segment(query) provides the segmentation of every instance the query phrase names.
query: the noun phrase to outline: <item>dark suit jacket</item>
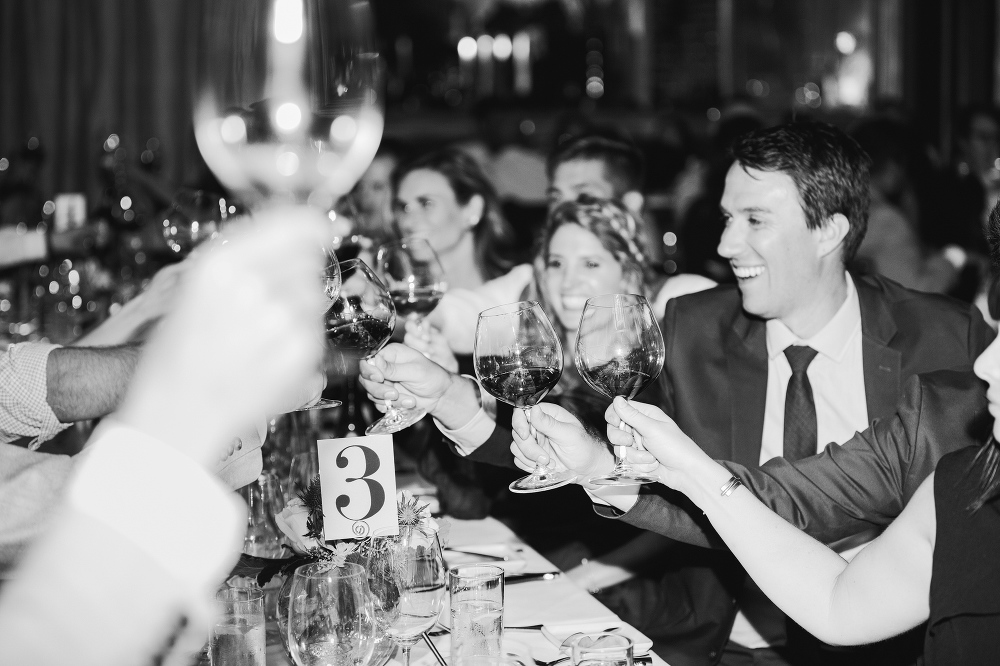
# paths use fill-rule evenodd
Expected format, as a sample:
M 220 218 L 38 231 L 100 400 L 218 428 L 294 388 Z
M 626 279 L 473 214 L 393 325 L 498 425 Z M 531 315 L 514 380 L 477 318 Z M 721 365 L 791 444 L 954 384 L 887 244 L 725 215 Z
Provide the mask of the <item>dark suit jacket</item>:
M 696 442 L 714 458 L 733 461 L 747 468 L 759 468 L 767 378 L 765 322 L 742 311 L 740 293 L 735 286 L 723 286 L 670 300 L 664 319 L 666 358 L 661 378 L 664 410 Z M 912 291 L 880 276 L 854 277 L 861 308 L 863 363 L 868 417 L 873 420 L 893 416 L 903 383 L 917 373 L 950 368 L 969 368 L 994 335 L 975 308 L 945 297 Z M 676 552 L 672 561 L 687 581 L 690 608 L 677 611 L 675 633 L 665 639 L 674 648 L 669 663 L 708 664 L 716 661 L 731 629 L 736 610 L 735 598 L 746 576 L 733 557 Z M 645 489 L 642 501 L 630 512 L 647 527 L 651 521 L 640 519 L 650 500 Z M 669 500 L 671 493 L 658 486 L 651 490 Z
M 916 376 L 907 381 L 895 415 L 874 421 L 870 428 L 842 444 L 830 444 L 821 454 L 792 463 L 778 457 L 755 469 L 723 461 L 763 503 L 788 521 L 820 541 L 836 545 L 887 526 L 901 511 L 944 454 L 982 442 L 988 437 L 993 420 L 987 409 L 986 385 L 970 371 L 941 370 Z M 645 486 L 636 505 L 627 513 L 613 516 L 605 506 L 598 510 L 609 517 L 621 517 L 629 523 L 685 543 L 701 546 L 723 545 L 700 511 L 689 512 L 687 500 L 679 494 L 652 492 Z

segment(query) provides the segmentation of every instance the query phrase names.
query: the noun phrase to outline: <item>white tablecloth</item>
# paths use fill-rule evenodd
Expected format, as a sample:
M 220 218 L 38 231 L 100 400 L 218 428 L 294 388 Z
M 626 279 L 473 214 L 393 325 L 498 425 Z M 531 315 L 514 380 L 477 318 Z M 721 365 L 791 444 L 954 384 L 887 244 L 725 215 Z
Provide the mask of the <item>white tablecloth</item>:
M 621 622 L 618 617 L 592 596 L 562 575 L 551 580 L 527 582 L 505 586 L 504 627 L 516 627 L 543 624 L 559 625 L 562 630 L 579 623 L 581 631 L 592 631 L 613 627 L 626 635 L 642 637 L 637 631 Z M 523 573 L 554 571 L 555 567 L 534 550 L 523 544 L 511 530 L 495 519 L 471 521 L 448 519 L 452 524 L 447 545 L 456 548 L 508 544 L 517 548 L 526 561 Z M 532 658 L 542 661 L 552 661 L 560 655 L 558 649 L 538 630 L 525 631 L 505 629 L 505 644 L 521 653 L 527 650 Z M 422 642 L 413 647 L 410 666 L 437 666 L 437 661 Z M 280 645 L 268 645 L 267 666 L 290 666 Z M 448 655 L 448 637 L 444 635 L 434 640 L 443 654 Z M 667 666 L 665 662 L 651 652 L 653 666 Z M 395 655 L 388 666 L 400 666 Z

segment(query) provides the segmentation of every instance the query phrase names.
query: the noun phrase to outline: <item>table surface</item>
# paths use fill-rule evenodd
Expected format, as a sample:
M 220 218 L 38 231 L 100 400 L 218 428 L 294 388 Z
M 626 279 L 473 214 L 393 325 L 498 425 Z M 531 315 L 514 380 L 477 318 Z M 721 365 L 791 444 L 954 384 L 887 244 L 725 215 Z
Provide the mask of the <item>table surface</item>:
M 564 576 L 560 575 L 553 579 L 519 583 L 506 586 L 504 604 L 505 646 L 521 654 L 528 653 L 536 660 L 551 661 L 560 656 L 558 650 L 539 630 L 518 630 L 509 628 L 541 624 L 552 625 L 580 625 L 580 630 L 595 631 L 612 626 L 621 626 L 630 635 L 637 632 L 620 621 L 618 617 L 591 595 Z M 555 567 L 517 537 L 509 528 L 493 518 L 473 521 L 446 519 L 452 523 L 447 547 L 457 548 L 508 545 L 515 549 L 525 560 L 524 568 L 519 573 L 555 571 Z M 286 656 L 280 641 L 269 642 L 267 652 L 267 666 L 293 666 Z M 411 656 L 411 666 L 437 666 L 437 661 L 422 642 L 414 646 Z M 444 635 L 434 640 L 440 651 L 448 656 L 448 636 Z M 650 652 L 654 666 L 668 666 L 662 659 Z M 397 653 L 387 666 L 400 666 Z

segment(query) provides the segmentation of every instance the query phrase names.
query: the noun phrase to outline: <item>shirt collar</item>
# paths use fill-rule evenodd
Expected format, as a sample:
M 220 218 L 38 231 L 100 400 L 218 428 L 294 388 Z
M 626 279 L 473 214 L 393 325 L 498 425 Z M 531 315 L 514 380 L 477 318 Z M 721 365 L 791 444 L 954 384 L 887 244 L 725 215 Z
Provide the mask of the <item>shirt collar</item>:
M 860 331 L 861 325 L 860 303 L 854 283 L 850 275 L 846 273 L 847 297 L 833 317 L 822 329 L 809 339 L 798 338 L 784 323 L 777 319 L 771 319 L 766 322 L 766 341 L 768 357 L 773 359 L 783 352 L 790 345 L 806 345 L 836 362 L 841 362 L 853 337 Z

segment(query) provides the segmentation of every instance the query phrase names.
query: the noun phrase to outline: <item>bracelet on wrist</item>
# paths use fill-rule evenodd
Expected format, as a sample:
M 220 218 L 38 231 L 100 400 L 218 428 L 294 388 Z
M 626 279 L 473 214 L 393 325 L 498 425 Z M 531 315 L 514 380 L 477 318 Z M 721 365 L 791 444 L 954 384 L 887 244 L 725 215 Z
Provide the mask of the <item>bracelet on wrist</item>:
M 720 487 L 720 492 L 721 496 L 726 497 L 730 496 L 735 489 L 740 486 L 743 485 L 741 480 L 734 474 L 727 482 Z

